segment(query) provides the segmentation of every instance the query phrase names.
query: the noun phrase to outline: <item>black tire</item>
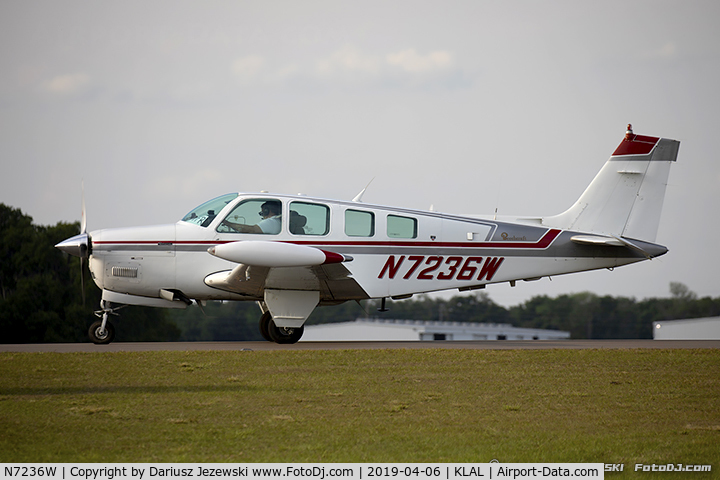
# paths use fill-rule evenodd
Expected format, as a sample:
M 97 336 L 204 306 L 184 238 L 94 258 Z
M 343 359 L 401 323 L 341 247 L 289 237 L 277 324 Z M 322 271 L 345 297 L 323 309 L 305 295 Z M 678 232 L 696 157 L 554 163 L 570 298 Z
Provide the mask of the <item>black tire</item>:
M 90 341 L 95 344 L 107 344 L 111 343 L 114 339 L 115 335 L 115 329 L 112 323 L 108 321 L 106 323 L 104 335 L 100 335 L 100 331 L 102 323 L 101 321 L 95 321 L 90 327 L 88 333 Z
M 298 328 L 287 328 L 277 327 L 272 319 L 268 324 L 268 332 L 272 341 L 279 344 L 293 344 L 298 342 L 304 333 L 304 325 Z
M 269 324 L 272 320 L 272 317 L 269 311 L 264 313 L 259 320 L 259 329 L 262 336 L 266 341 L 273 342 L 274 340 L 270 337 L 269 330 Z

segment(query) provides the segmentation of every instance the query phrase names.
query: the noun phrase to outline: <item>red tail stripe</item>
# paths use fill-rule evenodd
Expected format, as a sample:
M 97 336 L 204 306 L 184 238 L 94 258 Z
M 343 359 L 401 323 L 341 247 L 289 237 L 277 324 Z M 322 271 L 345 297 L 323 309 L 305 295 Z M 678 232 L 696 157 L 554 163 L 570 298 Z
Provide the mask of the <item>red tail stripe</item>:
M 638 135 L 630 135 L 622 141 L 613 154 L 613 156 L 632 155 L 644 155 L 650 153 L 660 138 Z

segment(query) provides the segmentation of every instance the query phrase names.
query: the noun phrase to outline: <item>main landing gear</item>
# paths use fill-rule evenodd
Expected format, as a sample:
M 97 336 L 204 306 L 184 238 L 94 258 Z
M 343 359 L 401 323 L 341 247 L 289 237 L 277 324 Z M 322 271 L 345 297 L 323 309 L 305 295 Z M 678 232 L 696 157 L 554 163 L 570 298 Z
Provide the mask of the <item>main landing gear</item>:
M 264 339 L 268 341 L 280 344 L 293 344 L 298 342 L 304 334 L 304 325 L 297 327 L 278 327 L 273 320 L 272 314 L 267 309 L 262 315 L 259 322 L 260 331 Z M 111 343 L 115 337 L 115 327 L 109 320 L 110 315 L 119 315 L 115 312 L 127 305 L 123 305 L 115 308 L 110 307 L 110 303 L 103 300 L 101 303 L 101 309 L 95 312 L 95 315 L 102 319 L 93 323 L 90 327 L 88 331 L 89 338 L 92 343 L 100 345 Z
M 265 340 L 281 344 L 293 344 L 298 342 L 304 333 L 304 325 L 297 328 L 277 327 L 274 322 L 270 312 L 266 311 L 262 315 L 259 322 L 259 327 L 261 334 Z
M 109 344 L 115 339 L 115 327 L 108 319 L 109 315 L 118 315 L 115 311 L 125 306 L 117 308 L 111 308 L 109 302 L 101 301 L 101 310 L 94 312 L 96 316 L 103 319 L 93 323 L 89 328 L 88 333 L 90 341 L 95 344 Z

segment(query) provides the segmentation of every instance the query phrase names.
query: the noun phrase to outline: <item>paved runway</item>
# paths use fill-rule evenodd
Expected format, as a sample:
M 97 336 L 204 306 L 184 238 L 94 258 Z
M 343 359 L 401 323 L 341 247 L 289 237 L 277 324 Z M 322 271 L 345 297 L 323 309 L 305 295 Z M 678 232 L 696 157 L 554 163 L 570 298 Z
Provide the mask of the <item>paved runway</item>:
M 720 349 L 720 340 L 551 340 L 545 341 L 541 340 L 529 341 L 455 341 L 355 342 L 302 342 L 292 345 L 280 345 L 268 342 L 175 342 L 113 343 L 109 345 L 96 345 L 88 343 L 64 344 L 10 344 L 0 345 L 0 352 L 119 352 L 160 351 L 259 351 L 282 350 L 327 350 L 350 349 L 427 349 L 434 348 L 457 349 L 513 349 L 532 350 L 555 349 Z

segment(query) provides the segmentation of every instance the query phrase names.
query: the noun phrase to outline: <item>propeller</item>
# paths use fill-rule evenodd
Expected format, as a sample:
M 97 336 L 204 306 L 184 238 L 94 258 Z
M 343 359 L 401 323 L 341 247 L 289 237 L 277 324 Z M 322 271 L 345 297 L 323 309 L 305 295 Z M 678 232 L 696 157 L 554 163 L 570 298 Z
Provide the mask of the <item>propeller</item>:
M 81 234 L 85 234 L 87 225 L 86 214 L 85 202 L 84 187 L 84 180 L 81 180 Z
M 85 235 L 84 256 L 80 256 L 80 269 L 81 285 L 82 303 L 84 308 L 86 302 L 84 276 L 84 261 L 89 255 L 89 237 L 87 234 L 87 224 L 84 189 L 84 178 L 81 182 L 81 235 Z
M 86 214 L 84 192 L 84 182 L 82 182 L 81 229 L 81 233 L 75 236 L 58 243 L 55 247 L 69 254 L 80 258 L 81 274 L 81 284 L 83 307 L 85 304 L 84 277 L 84 260 L 89 257 L 90 249 L 90 239 L 87 232 Z

